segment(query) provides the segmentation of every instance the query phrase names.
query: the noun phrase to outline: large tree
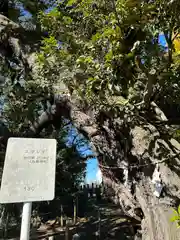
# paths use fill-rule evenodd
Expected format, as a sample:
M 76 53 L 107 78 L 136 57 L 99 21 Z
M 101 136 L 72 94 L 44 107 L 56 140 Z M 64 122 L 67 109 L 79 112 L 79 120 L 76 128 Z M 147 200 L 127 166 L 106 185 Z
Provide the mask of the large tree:
M 87 0 L 70 0 L 61 2 L 45 13 L 43 8 L 37 18 L 39 35 L 32 35 L 31 44 L 26 37 L 29 30 L 11 21 L 1 15 L 4 26 L 1 31 L 3 37 L 1 54 L 2 79 L 6 79 L 2 94 L 5 98 L 5 106 L 3 118 L 9 130 L 2 129 L 3 134 L 1 140 L 3 147 L 11 134 L 22 136 L 38 136 L 44 127 L 52 124 L 55 129 L 61 128 L 64 118 L 69 120 L 90 142 L 93 147 L 103 174 L 104 182 L 113 189 L 124 211 L 137 219 L 141 220 L 137 210 L 141 208 L 143 213 L 142 228 L 150 239 L 171 239 L 173 232 L 169 230 L 169 218 L 167 212 L 173 200 L 179 199 L 179 153 L 180 149 L 178 141 L 179 113 L 179 52 L 175 51 L 173 42 L 179 34 L 180 12 L 180 4 L 178 0 L 171 1 L 125 0 L 99 1 Z M 155 168 L 164 187 L 164 197 L 159 200 L 154 194 L 154 185 L 151 181 Z M 160 46 L 158 40 L 160 34 L 165 36 L 167 47 Z M 49 33 L 47 37 L 39 41 L 45 33 Z M 43 108 L 43 113 L 38 111 Z M 21 84 L 20 78 L 24 78 Z

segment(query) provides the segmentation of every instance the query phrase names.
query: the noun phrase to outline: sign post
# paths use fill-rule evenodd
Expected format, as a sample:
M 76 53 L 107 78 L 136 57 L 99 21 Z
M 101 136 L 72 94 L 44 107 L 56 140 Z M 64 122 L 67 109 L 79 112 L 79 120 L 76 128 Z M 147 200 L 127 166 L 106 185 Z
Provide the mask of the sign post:
M 29 240 L 30 224 L 32 202 L 39 201 L 49 201 L 54 199 L 55 187 L 55 180 L 56 158 L 56 139 L 47 139 L 25 138 L 9 138 L 6 153 L 4 166 L 1 185 L 0 196 L 0 203 L 12 203 L 23 202 L 22 218 L 20 240 Z
M 29 240 L 30 224 L 31 212 L 32 206 L 32 202 L 26 202 L 28 203 L 24 203 L 23 206 L 22 216 L 21 227 L 20 240 Z

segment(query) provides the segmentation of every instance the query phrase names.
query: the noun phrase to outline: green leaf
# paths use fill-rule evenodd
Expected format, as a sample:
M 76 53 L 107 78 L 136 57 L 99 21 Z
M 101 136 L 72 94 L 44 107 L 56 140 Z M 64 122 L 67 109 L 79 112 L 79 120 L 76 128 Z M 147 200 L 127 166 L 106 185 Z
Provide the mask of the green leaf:
M 170 221 L 173 222 L 180 220 L 180 217 L 178 215 L 176 216 L 171 217 Z
M 106 61 L 109 62 L 111 61 L 113 57 L 113 53 L 111 49 L 105 56 Z
M 68 25 L 72 23 L 72 18 L 67 16 L 65 16 L 63 17 L 64 23 Z
M 102 36 L 98 31 L 96 34 L 92 36 L 92 42 L 95 42 L 101 38 Z
M 176 210 L 172 208 L 172 212 L 173 211 L 175 215 L 178 215 L 178 211 L 176 211 Z
M 96 70 L 100 68 L 100 64 L 98 62 L 96 65 L 95 63 L 95 68 Z
M 180 224 L 179 221 L 176 225 L 178 229 L 180 228 Z
M 180 204 L 178 207 L 178 212 L 180 216 Z
M 70 0 L 67 2 L 67 6 L 71 6 L 76 3 L 76 0 Z
M 49 17 L 56 17 L 60 15 L 60 13 L 57 8 L 53 8 L 48 14 Z

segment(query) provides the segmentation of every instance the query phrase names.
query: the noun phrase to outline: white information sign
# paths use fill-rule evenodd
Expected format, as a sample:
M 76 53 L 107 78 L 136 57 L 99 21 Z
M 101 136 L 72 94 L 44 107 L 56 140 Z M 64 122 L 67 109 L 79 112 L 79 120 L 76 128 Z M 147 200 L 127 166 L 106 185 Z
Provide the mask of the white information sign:
M 27 202 L 42 201 L 51 200 L 54 198 L 55 186 L 56 154 L 56 139 L 48 139 L 26 138 L 9 138 L 6 153 L 3 173 L 1 185 L 0 196 L 0 202 L 3 203 Z

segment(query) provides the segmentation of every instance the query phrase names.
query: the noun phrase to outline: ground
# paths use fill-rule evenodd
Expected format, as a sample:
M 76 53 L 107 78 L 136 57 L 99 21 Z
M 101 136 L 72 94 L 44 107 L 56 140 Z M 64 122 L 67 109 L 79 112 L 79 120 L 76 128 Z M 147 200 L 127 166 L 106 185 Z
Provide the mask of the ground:
M 100 239 L 107 240 L 114 239 L 129 240 L 134 239 L 136 233 L 136 229 L 141 226 L 129 217 L 125 216 L 120 209 L 120 207 L 115 205 L 111 203 L 107 203 L 96 204 L 94 200 L 90 200 L 90 206 L 89 211 L 86 212 L 86 217 L 78 219 L 77 225 L 69 224 L 69 240 L 73 239 L 72 238 L 73 234 L 78 233 L 81 235 L 80 239 L 84 239 L 88 240 L 93 239 Z M 31 239 L 46 239 L 49 235 L 54 235 L 54 239 L 60 240 L 65 238 L 65 228 L 61 228 L 58 224 L 52 228 L 49 220 L 49 224 L 45 223 L 41 225 L 39 229 L 35 230 L 35 229 L 31 230 Z M 20 230 L 19 227 L 15 229 L 11 229 L 8 233 L 8 239 L 19 239 L 19 234 Z M 100 231 L 100 237 L 98 236 Z

